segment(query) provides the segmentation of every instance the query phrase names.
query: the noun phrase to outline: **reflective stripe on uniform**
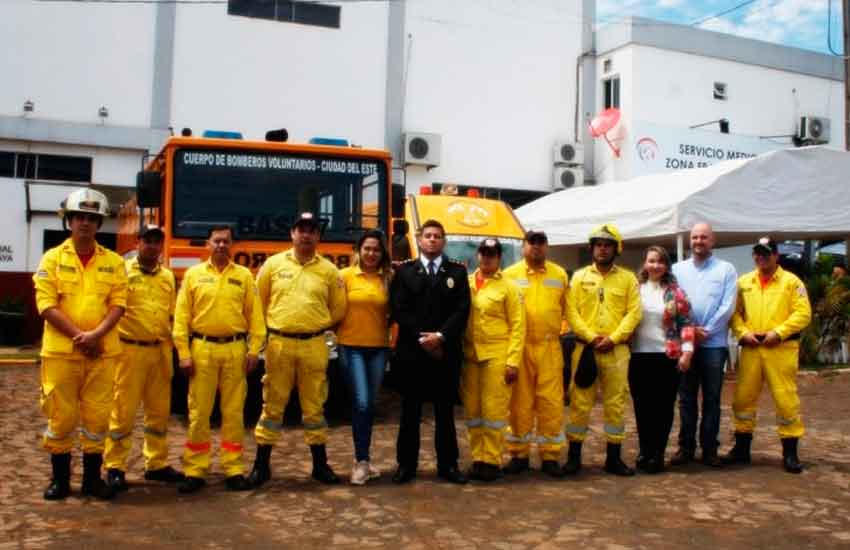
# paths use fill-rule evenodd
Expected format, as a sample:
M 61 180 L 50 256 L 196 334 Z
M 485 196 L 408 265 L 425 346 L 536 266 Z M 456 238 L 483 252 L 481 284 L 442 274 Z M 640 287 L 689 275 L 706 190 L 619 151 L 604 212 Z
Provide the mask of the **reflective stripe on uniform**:
M 563 281 L 556 279 L 544 279 L 542 283 L 544 287 L 555 288 L 559 288 L 563 289 L 564 287 Z
M 221 440 L 221 448 L 226 451 L 235 452 L 240 452 L 244 449 L 242 443 Z
M 110 431 L 108 435 L 113 441 L 117 441 L 126 438 L 129 434 L 116 431 Z
M 328 424 L 323 418 L 322 421 L 317 423 L 304 423 L 304 429 L 308 431 L 313 431 L 322 429 L 327 428 Z
M 495 430 L 499 430 L 503 429 L 507 426 L 507 422 L 503 421 L 497 421 L 482 419 L 482 423 L 484 427 Z
M 85 428 L 81 427 L 80 430 L 83 436 L 92 441 L 100 442 L 105 439 L 105 433 L 95 433 L 91 432 Z
M 188 441 L 185 443 L 185 447 L 191 451 L 196 452 L 202 452 L 210 450 L 211 444 L 209 441 L 205 442 L 196 443 Z
M 143 430 L 145 434 L 161 437 L 165 437 L 167 435 L 167 431 L 165 430 L 157 430 L 151 427 L 145 426 Z
M 754 413 L 734 412 L 734 417 L 739 420 L 752 420 L 756 417 Z
M 275 432 L 281 432 L 283 428 L 283 423 L 281 422 L 270 419 L 264 419 L 259 422 L 261 426 Z
M 469 428 L 478 428 L 483 426 L 484 422 L 484 420 L 480 418 L 474 418 L 466 420 L 466 426 Z
M 533 438 L 533 433 L 529 432 L 521 436 L 517 436 L 512 433 L 506 434 L 506 441 L 513 443 L 530 443 Z
M 568 424 L 565 429 L 567 433 L 578 434 L 582 434 L 587 433 L 589 427 L 585 426 L 580 426 Z
M 529 280 L 527 279 L 514 279 L 515 283 L 522 288 L 526 288 L 530 286 Z
M 562 433 L 555 437 L 537 436 L 537 444 L 559 444 L 565 442 L 565 435 Z
M 792 417 L 793 418 L 788 418 L 782 417 L 777 415 L 776 420 L 779 425 L 780 425 L 786 426 L 791 425 L 798 421 L 798 416 Z
M 65 434 L 60 434 L 52 431 L 48 429 L 47 428 L 44 432 L 44 436 L 48 438 L 48 439 L 59 440 L 65 439 L 68 435 L 67 433 Z
M 625 426 L 616 426 L 609 424 L 604 424 L 604 432 L 611 435 L 619 435 L 625 433 Z

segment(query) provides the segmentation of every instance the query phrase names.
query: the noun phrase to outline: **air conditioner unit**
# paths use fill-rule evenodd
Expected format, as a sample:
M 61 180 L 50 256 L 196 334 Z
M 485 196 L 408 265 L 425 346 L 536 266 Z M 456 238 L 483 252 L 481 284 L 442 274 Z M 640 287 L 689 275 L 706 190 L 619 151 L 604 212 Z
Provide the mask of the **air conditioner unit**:
M 584 185 L 584 171 L 583 167 L 572 167 L 556 166 L 553 171 L 553 189 L 558 190 L 567 189 Z
M 556 165 L 579 165 L 583 164 L 584 158 L 584 149 L 581 143 L 566 141 L 557 141 L 553 148 L 553 163 Z
M 441 135 L 431 133 L 412 132 L 404 134 L 404 152 L 403 156 L 405 165 L 418 165 L 425 166 L 429 168 L 435 167 L 440 165 L 441 157 Z
M 807 144 L 822 144 L 830 142 L 830 119 L 825 117 L 809 116 L 803 116 L 800 120 L 800 124 L 797 135 L 798 139 Z

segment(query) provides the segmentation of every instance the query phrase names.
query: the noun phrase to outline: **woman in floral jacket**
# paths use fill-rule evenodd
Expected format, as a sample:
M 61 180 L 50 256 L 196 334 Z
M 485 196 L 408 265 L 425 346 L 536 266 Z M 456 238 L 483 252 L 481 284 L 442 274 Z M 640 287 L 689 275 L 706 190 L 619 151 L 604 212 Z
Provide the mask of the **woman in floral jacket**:
M 643 315 L 642 320 L 634 334 L 628 375 L 636 419 L 640 450 L 636 465 L 638 469 L 648 473 L 658 473 L 664 469 L 664 455 L 673 421 L 675 401 L 681 373 L 689 369 L 694 347 L 694 333 L 690 315 L 690 304 L 684 292 L 677 284 L 670 270 L 671 262 L 666 250 L 659 246 L 651 246 L 645 251 L 643 267 L 639 273 L 640 291 Z

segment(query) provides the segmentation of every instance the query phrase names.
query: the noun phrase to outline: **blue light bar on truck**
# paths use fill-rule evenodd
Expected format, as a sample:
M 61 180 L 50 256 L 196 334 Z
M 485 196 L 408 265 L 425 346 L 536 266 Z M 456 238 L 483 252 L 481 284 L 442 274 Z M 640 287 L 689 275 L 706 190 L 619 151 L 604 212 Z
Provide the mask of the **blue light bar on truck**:
M 339 138 L 314 137 L 309 140 L 309 144 L 318 145 L 335 146 L 346 147 L 350 146 L 348 140 Z
M 208 130 L 204 130 L 202 137 L 206 138 L 223 139 L 227 139 L 242 140 L 243 136 L 241 132 L 230 131 Z

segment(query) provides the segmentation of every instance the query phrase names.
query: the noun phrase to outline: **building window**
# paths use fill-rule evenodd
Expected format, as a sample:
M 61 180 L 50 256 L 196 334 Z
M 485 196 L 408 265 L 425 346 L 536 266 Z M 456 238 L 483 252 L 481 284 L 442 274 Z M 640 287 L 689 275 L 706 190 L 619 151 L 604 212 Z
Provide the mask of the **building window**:
M 341 7 L 337 6 L 304 1 L 288 0 L 228 0 L 228 14 L 233 15 L 265 19 L 330 28 L 339 28 Z
M 0 151 L 0 177 L 13 178 L 15 173 L 15 154 L 10 152 L 4 152 Z
M 719 100 L 723 101 L 727 100 L 727 84 L 720 82 L 714 82 L 713 89 L 713 96 L 715 100 Z
M 620 108 L 620 79 L 618 76 L 617 78 L 607 79 L 603 81 L 604 97 L 604 108 Z
M 8 177 L 22 179 L 31 179 L 55 181 L 80 182 L 90 182 L 92 178 L 92 159 L 88 157 L 83 157 L 60 155 L 8 152 L 10 151 L 0 151 L 0 177 Z

